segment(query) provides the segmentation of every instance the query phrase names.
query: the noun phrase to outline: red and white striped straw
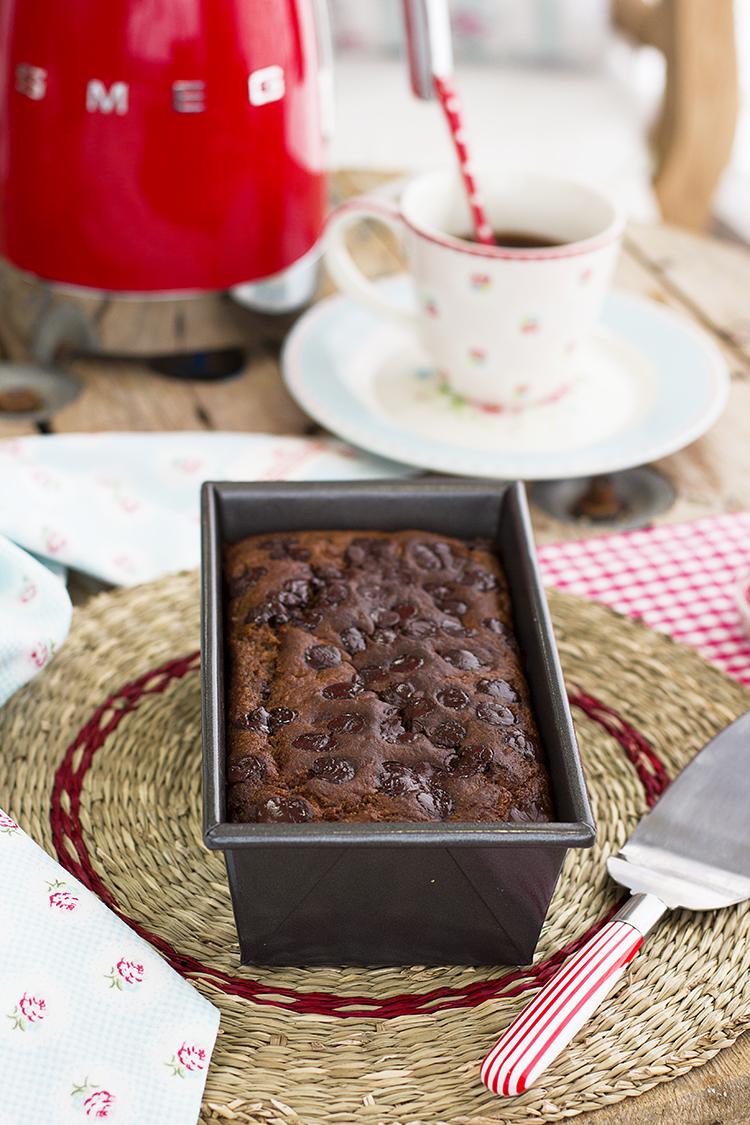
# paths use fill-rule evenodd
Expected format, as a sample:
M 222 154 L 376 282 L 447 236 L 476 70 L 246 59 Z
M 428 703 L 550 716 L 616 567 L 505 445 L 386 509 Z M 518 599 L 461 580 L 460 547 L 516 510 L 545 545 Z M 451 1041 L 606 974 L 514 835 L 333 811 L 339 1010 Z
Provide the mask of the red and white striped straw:
M 474 236 L 477 242 L 488 246 L 495 244 L 492 228 L 488 221 L 480 195 L 478 191 L 469 154 L 463 122 L 462 105 L 453 78 L 436 74 L 433 79 L 435 90 L 445 116 L 455 148 L 472 218 Z

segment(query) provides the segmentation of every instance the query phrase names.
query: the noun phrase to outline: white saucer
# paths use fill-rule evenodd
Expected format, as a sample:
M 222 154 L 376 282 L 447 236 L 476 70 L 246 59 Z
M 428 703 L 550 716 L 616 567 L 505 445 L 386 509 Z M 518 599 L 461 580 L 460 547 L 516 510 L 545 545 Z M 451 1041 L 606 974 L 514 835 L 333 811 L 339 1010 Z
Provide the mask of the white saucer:
M 489 413 L 460 399 L 441 385 L 418 341 L 409 331 L 381 319 L 344 295 L 334 296 L 318 303 L 297 322 L 284 347 L 282 364 L 287 387 L 305 411 L 328 429 L 364 449 L 407 464 L 446 473 L 504 479 L 538 480 L 594 475 L 644 464 L 679 450 L 703 434 L 718 418 L 727 402 L 730 378 L 721 353 L 707 336 L 671 310 L 631 294 L 613 293 L 608 297 L 599 328 L 579 352 L 569 390 L 559 401 L 517 413 Z M 403 275 L 379 283 L 408 303 L 411 282 Z

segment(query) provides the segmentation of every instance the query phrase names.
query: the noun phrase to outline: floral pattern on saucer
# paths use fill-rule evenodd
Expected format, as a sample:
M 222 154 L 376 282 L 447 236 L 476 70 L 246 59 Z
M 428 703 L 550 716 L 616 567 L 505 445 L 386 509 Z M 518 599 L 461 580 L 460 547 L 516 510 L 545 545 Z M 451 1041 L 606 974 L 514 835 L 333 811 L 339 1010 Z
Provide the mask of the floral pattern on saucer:
M 424 368 L 415 373 L 420 381 L 432 380 L 434 392 L 446 400 L 454 410 L 473 410 L 485 415 L 521 414 L 531 409 L 560 402 L 573 389 L 574 381 L 566 381 L 553 391 L 542 398 L 531 402 L 528 399 L 530 388 L 528 384 L 518 384 L 514 389 L 514 402 L 506 404 L 496 404 L 473 399 L 462 395 L 452 388 L 447 375 L 443 372 L 434 372 L 428 368 Z

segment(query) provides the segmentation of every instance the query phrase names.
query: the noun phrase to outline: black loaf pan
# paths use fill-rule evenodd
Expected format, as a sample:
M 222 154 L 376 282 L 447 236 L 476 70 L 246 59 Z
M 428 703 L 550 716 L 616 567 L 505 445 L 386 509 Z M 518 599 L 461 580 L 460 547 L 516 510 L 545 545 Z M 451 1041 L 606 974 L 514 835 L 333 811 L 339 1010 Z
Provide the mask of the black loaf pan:
M 272 965 L 521 964 L 530 963 L 567 848 L 591 846 L 595 831 L 548 612 L 536 562 L 523 485 L 423 478 L 416 481 L 309 483 L 206 483 L 202 495 L 202 676 L 204 791 L 204 838 L 207 848 L 224 851 L 243 963 Z M 461 538 L 489 537 L 495 544 L 509 581 L 517 635 L 552 781 L 557 821 L 550 823 L 367 823 L 237 824 L 227 822 L 225 794 L 225 661 L 222 546 L 251 534 L 316 529 L 408 529 L 412 527 Z

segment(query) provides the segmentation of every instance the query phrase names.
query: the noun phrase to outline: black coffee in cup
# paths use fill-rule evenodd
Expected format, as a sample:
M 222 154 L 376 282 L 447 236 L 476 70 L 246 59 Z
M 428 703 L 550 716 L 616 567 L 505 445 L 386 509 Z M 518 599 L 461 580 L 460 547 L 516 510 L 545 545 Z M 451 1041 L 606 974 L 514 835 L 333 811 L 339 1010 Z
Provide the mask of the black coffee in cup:
M 551 248 L 563 245 L 564 241 L 526 231 L 506 230 L 498 230 L 493 232 L 494 244 L 500 248 L 529 249 Z M 472 233 L 459 235 L 466 241 L 477 242 Z

